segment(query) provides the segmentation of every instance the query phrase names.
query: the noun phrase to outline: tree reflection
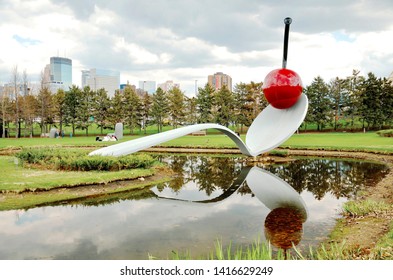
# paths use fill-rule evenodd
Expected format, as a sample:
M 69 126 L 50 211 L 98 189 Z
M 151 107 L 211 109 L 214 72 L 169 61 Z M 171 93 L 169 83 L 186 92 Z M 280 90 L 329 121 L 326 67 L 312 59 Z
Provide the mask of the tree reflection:
M 299 193 L 305 191 L 309 191 L 314 195 L 315 199 L 320 200 L 328 193 L 337 198 L 343 197 L 350 198 L 355 195 L 357 191 L 374 183 L 381 178 L 387 173 L 388 169 L 385 165 L 351 160 L 344 160 L 320 158 L 315 158 L 311 159 L 301 159 L 282 165 L 272 165 L 265 167 L 265 169 L 281 178 L 294 188 Z M 163 159 L 175 173 L 174 179 L 164 186 L 171 188 L 174 192 L 179 192 L 186 183 L 191 181 L 195 183 L 198 189 L 209 196 L 218 190 L 224 191 L 229 188 L 240 173 L 245 164 L 241 158 L 233 157 L 197 156 L 168 156 Z M 245 182 L 237 191 L 239 193 L 243 195 L 252 193 Z M 162 190 L 163 186 L 158 187 Z

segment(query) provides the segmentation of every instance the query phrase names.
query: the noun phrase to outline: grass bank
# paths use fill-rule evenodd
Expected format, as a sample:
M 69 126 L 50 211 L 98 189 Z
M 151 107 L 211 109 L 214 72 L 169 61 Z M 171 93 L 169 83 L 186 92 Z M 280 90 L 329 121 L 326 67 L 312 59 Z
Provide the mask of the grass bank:
M 389 154 L 393 154 L 393 138 L 389 137 L 380 137 L 376 132 L 360 133 L 342 133 L 307 133 L 295 134 L 279 147 L 281 148 L 300 149 L 316 149 L 346 151 L 362 151 Z M 0 139 L 0 153 L 6 150 L 15 149 L 31 146 L 49 146 L 62 147 L 66 146 L 81 147 L 92 149 L 114 144 L 134 139 L 142 136 L 125 136 L 120 142 L 100 142 L 96 141 L 94 136 L 88 137 L 68 137 L 56 139 L 46 138 L 19 138 L 21 139 L 10 138 Z M 162 147 L 204 148 L 237 148 L 235 144 L 225 135 L 221 134 L 209 134 L 205 136 L 186 136 L 161 144 Z M 240 136 L 244 139 L 245 135 Z

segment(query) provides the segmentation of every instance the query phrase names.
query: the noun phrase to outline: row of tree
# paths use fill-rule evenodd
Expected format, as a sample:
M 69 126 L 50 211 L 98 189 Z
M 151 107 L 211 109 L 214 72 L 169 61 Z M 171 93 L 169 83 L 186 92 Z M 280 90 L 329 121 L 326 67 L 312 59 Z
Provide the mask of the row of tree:
M 66 91 L 60 89 L 53 94 L 43 83 L 37 95 L 32 95 L 28 91 L 23 94 L 19 94 L 16 78 L 8 93 L 4 89 L 1 95 L 1 117 L 2 134 L 5 138 L 5 130 L 10 127 L 10 123 L 15 123 L 17 137 L 21 136 L 20 129 L 22 123 L 29 135 L 34 135 L 33 129 L 35 122 L 41 126 L 41 133 L 47 133 L 50 127 L 55 125 L 62 131 L 65 126 L 70 126 L 74 135 L 76 129 L 83 129 L 88 136 L 90 126 L 94 123 L 101 128 L 101 134 L 105 128 L 113 128 L 117 122 L 123 122 L 132 134 L 137 129 L 146 131 L 148 125 L 156 124 L 160 133 L 165 125 L 170 125 L 175 128 L 181 125 L 212 122 L 227 126 L 234 125 L 240 133 L 252 123 L 261 110 L 268 105 L 262 93 L 262 83 L 238 83 L 232 91 L 224 87 L 217 91 L 208 84 L 198 89 L 196 97 L 188 97 L 178 88 L 174 88 L 166 92 L 159 88 L 152 96 L 147 93 L 139 95 L 128 85 L 123 91 L 119 91 L 110 99 L 105 89 L 94 91 L 87 87 L 82 89 L 74 85 Z M 309 110 L 303 128 L 310 124 L 316 124 L 318 131 L 327 126 L 331 126 L 335 129 L 339 129 L 340 120 L 345 119 L 351 129 L 359 120 L 364 128 L 378 129 L 392 126 L 393 108 L 393 86 L 386 78 L 377 78 L 373 73 L 369 73 L 367 77 L 360 76 L 358 71 L 353 70 L 352 76 L 343 79 L 339 78 L 334 79 L 327 83 L 319 76 L 315 78 L 309 86 L 305 87 L 304 92 L 309 97 Z

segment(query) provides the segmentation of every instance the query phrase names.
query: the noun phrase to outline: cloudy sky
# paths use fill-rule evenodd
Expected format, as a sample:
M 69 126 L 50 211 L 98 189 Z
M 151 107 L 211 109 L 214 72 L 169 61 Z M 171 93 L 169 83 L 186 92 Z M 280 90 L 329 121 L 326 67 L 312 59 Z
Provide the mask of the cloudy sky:
M 269 71 L 281 67 L 284 24 L 284 17 L 292 17 L 287 67 L 299 73 L 305 85 L 310 84 L 313 78 L 319 75 L 327 81 L 335 77 L 345 77 L 351 75 L 353 69 L 360 70 L 363 75 L 372 72 L 380 77 L 387 77 L 393 72 L 393 4 L 391 0 L 280 0 L 100 0 L 94 1 L 70 0 L 0 0 L 0 83 L 10 82 L 13 67 L 17 65 L 20 72 L 27 71 L 30 81 L 36 81 L 51 56 L 63 56 L 73 59 L 73 84 L 81 85 L 81 70 L 95 68 L 119 70 L 121 74 L 121 82 L 135 84 L 144 80 L 153 80 L 159 83 L 169 80 L 179 83 L 188 96 L 194 94 L 196 79 L 198 87 L 207 83 L 207 76 L 216 72 L 223 72 L 231 76 L 234 84 L 241 82 L 261 82 Z

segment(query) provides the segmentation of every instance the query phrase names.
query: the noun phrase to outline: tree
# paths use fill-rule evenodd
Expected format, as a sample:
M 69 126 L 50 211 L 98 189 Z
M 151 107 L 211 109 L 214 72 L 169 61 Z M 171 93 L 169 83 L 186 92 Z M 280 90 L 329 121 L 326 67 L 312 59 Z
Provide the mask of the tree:
M 331 122 L 331 111 L 332 113 L 331 99 L 329 96 L 329 90 L 328 86 L 320 76 L 313 79 L 312 84 L 306 87 L 305 92 L 308 97 L 309 101 L 309 108 L 306 119 L 307 121 L 317 123 L 317 131 L 321 130 L 325 127 L 327 123 Z
M 109 121 L 113 126 L 114 127 L 116 123 L 124 122 L 125 118 L 126 118 L 125 113 L 125 107 L 124 109 L 125 100 L 124 95 L 121 94 L 120 91 L 116 91 L 115 94 L 111 100 L 111 106 L 109 111 L 109 115 L 108 117 Z
M 25 124 L 26 130 L 28 129 L 30 132 L 30 137 L 34 137 L 34 132 L 33 128 L 34 120 L 37 116 L 38 114 L 38 110 L 39 106 L 37 98 L 33 95 L 28 93 L 29 94 L 21 96 L 20 100 L 21 106 L 21 118 L 24 120 Z
M 14 66 L 12 73 L 12 83 L 14 92 L 15 112 L 15 128 L 16 126 L 15 138 L 19 138 L 20 136 L 20 117 L 19 119 L 20 113 L 19 94 L 19 89 L 20 91 L 19 84 L 19 79 L 20 79 L 17 66 Z
M 166 93 L 160 88 L 158 88 L 155 94 L 153 94 L 151 111 L 151 115 L 153 119 L 155 124 L 157 124 L 158 130 L 158 132 L 162 132 L 164 120 L 168 115 L 168 101 L 166 95 Z
M 58 89 L 56 93 L 53 97 L 53 101 L 54 113 L 55 117 L 59 120 L 59 128 L 61 134 L 63 131 L 63 126 L 65 111 L 65 93 L 63 89 Z
M 358 70 L 353 70 L 352 74 L 353 75 L 346 78 L 348 87 L 348 104 L 347 113 L 350 118 L 351 122 L 351 129 L 353 129 L 355 120 L 358 116 L 360 107 L 361 107 L 361 85 L 363 84 L 364 78 L 363 76 L 359 76 L 360 71 Z
M 106 128 L 107 124 L 107 120 L 109 115 L 110 107 L 111 103 L 106 90 L 102 88 L 95 92 L 92 101 L 93 115 L 96 123 L 97 123 L 100 128 L 101 132 L 102 135 L 103 133 L 103 129 Z
M 52 111 L 53 105 L 52 94 L 47 86 L 42 86 L 37 96 L 38 104 L 38 115 L 41 121 L 40 124 L 41 129 L 41 133 L 48 133 L 47 125 L 48 123 L 52 123 Z
M 140 98 L 130 86 L 126 86 L 124 90 L 125 105 L 126 111 L 125 109 L 126 122 L 127 122 L 130 129 L 130 133 L 133 134 L 133 130 L 138 126 L 140 127 L 142 118 L 141 114 L 142 104 Z
M 234 100 L 232 93 L 225 85 L 224 87 L 214 93 L 214 97 L 213 101 L 214 107 L 214 116 L 215 122 L 216 122 L 227 127 L 229 126 L 229 125 L 233 120 Z
M 194 97 L 188 98 L 190 97 L 185 97 L 185 121 L 190 124 L 194 124 L 197 123 L 198 119 L 197 108 L 197 99 Z
M 185 100 L 184 102 L 185 97 L 183 92 L 179 89 L 179 88 L 175 87 L 170 90 L 169 90 L 167 94 L 169 103 L 168 104 L 169 115 L 171 119 L 171 123 L 174 128 L 176 128 L 183 123 L 185 115 L 184 110 L 185 112 Z
M 383 120 L 385 125 L 387 126 L 391 126 L 393 119 L 393 86 L 392 82 L 384 78 L 382 82 L 382 101 L 383 107 L 382 105 Z
M 73 86 L 69 88 L 69 90 L 65 92 L 65 110 L 64 119 L 66 123 L 67 124 L 71 124 L 72 128 L 72 135 L 75 135 L 75 128 L 77 120 L 78 114 L 77 116 L 77 112 L 79 105 L 79 101 L 78 96 L 80 96 L 80 88 L 74 85 Z
M 265 99 L 262 95 L 262 83 L 251 82 L 250 84 L 241 83 L 236 85 L 234 91 L 235 106 L 234 115 L 236 123 L 241 125 L 241 131 L 243 130 L 243 126 L 250 126 L 253 121 L 264 107 L 267 105 L 267 101 Z
M 1 136 L 2 134 L 2 138 L 6 138 L 7 131 L 6 128 L 7 124 L 11 119 L 11 112 L 12 108 L 11 104 L 10 95 L 11 91 L 10 87 L 4 87 L 4 88 L 1 93 L 1 106 L 2 126 L 2 131 Z
M 142 123 L 144 131 L 144 134 L 146 134 L 146 129 L 149 122 L 150 113 L 152 104 L 152 99 L 148 93 L 146 91 L 143 95 L 142 102 L 142 106 L 141 110 L 142 116 Z
M 206 84 L 204 88 L 198 88 L 198 92 L 196 96 L 199 116 L 198 123 L 206 123 L 211 122 L 212 118 L 212 110 L 213 100 L 214 88 L 207 83 Z
M 86 131 L 86 136 L 88 136 L 88 129 L 92 120 L 91 121 L 92 113 L 92 107 L 91 105 L 93 97 L 93 92 L 90 88 L 89 86 L 85 86 L 82 90 L 78 90 L 76 96 L 78 105 L 76 109 L 76 118 L 75 123 L 77 128 L 81 129 Z
M 370 124 L 372 128 L 381 127 L 383 120 L 383 113 L 382 109 L 384 105 L 383 104 L 382 80 L 377 78 L 374 74 L 370 72 L 365 80 L 362 85 L 360 114 L 363 121 L 363 129 L 365 126 L 365 122 L 367 123 L 367 127 L 370 128 Z
M 348 84 L 348 80 L 336 77 L 335 79 L 331 80 L 330 84 L 329 85 L 330 95 L 332 99 L 332 106 L 334 117 L 334 130 L 337 130 L 338 126 L 338 121 L 341 117 L 345 116 L 345 110 L 344 110 L 349 102 L 349 97 Z

